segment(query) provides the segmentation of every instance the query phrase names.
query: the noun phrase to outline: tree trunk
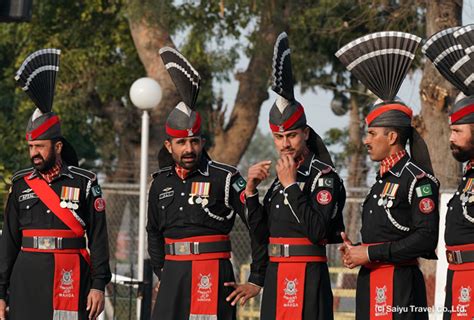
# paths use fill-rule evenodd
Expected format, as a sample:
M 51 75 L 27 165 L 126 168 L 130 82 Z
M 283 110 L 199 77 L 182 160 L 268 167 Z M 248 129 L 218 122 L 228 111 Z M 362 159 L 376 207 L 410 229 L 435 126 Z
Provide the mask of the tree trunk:
M 364 198 L 365 193 L 354 188 L 366 187 L 367 170 L 366 159 L 366 155 L 364 151 L 363 136 L 363 127 L 361 123 L 362 111 L 357 96 L 351 93 L 350 102 L 349 145 L 349 155 L 348 176 L 346 180 L 346 185 L 350 193 L 348 197 L 350 199 Z M 347 233 L 350 239 L 356 242 L 359 236 L 359 232 L 361 224 L 361 216 L 360 203 L 356 202 L 348 202 L 346 206 L 346 220 L 345 224 Z M 354 87 L 356 81 L 357 80 L 352 81 Z M 350 191 L 351 188 L 355 190 Z
M 284 1 L 274 1 L 267 1 L 266 10 L 262 10 L 259 28 L 255 35 L 258 39 L 254 48 L 246 71 L 236 75 L 236 78 L 239 82 L 239 88 L 229 121 L 224 127 L 223 118 L 218 109 L 214 117 L 213 126 L 211 129 L 214 136 L 214 145 L 210 150 L 210 155 L 217 160 L 223 162 L 233 165 L 237 165 L 249 145 L 256 128 L 262 103 L 268 98 L 268 83 L 271 73 L 272 58 L 273 46 L 279 33 L 284 29 L 284 19 L 288 15 L 289 9 Z
M 440 180 L 442 189 L 457 187 L 458 178 L 461 168 L 460 164 L 451 156 L 451 152 L 449 146 L 449 138 L 450 132 L 447 114 L 449 108 L 457 93 L 457 90 L 445 80 L 435 68 L 428 58 L 424 66 L 422 81 L 420 85 L 421 103 L 421 112 L 419 121 L 416 126 L 424 138 L 428 146 L 434 170 L 436 177 Z M 438 0 L 436 1 L 426 1 L 427 5 L 426 22 L 426 33 L 428 37 L 441 30 L 451 27 L 461 25 L 462 6 L 462 2 L 458 1 L 446 1 Z
M 435 174 L 440 181 L 443 189 L 456 188 L 461 170 L 461 165 L 451 156 L 451 152 L 449 146 L 449 139 L 450 131 L 447 114 L 452 102 L 457 94 L 457 90 L 445 80 L 435 68 L 430 61 L 427 60 L 424 66 L 422 81 L 420 85 L 421 103 L 422 108 L 419 119 L 416 119 L 415 125 L 424 138 L 428 146 Z M 428 37 L 441 30 L 451 27 L 461 25 L 462 9 L 462 1 L 455 1 L 431 0 L 426 2 L 427 7 L 426 20 L 426 35 Z M 434 300 L 436 263 L 432 261 L 423 260 L 421 265 L 426 281 L 428 305 L 433 305 Z M 441 255 L 444 248 L 440 248 L 439 253 Z

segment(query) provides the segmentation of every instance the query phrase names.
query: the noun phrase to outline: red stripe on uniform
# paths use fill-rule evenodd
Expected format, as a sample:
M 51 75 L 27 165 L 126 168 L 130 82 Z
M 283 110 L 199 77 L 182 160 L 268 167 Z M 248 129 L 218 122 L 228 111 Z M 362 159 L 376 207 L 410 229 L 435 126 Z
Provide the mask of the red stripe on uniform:
M 190 319 L 206 319 L 217 318 L 218 295 L 219 283 L 219 260 L 212 260 L 208 261 L 192 261 L 191 301 L 190 312 Z
M 40 136 L 53 126 L 58 123 L 59 123 L 59 117 L 55 115 L 48 119 L 43 123 L 35 129 L 31 131 L 26 134 L 26 140 L 29 141 L 34 140 L 38 137 Z

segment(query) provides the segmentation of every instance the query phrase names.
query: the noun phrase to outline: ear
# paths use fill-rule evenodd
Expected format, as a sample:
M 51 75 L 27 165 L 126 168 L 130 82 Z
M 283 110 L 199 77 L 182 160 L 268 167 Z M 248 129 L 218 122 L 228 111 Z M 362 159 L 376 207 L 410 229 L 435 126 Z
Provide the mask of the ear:
M 164 145 L 170 154 L 172 153 L 171 143 L 167 138 L 164 142 Z
M 59 153 L 60 155 L 62 150 L 63 144 L 63 142 L 61 141 L 57 141 L 54 146 L 55 152 L 55 153 L 59 155 Z
M 201 137 L 201 141 L 202 147 L 204 147 L 207 141 L 206 140 L 204 137 Z
M 398 135 L 397 132 L 393 131 L 389 131 L 388 136 L 388 140 L 390 145 L 392 146 L 396 144 L 397 144 L 398 139 Z
M 310 129 L 311 128 L 307 127 L 303 130 L 304 136 L 305 137 L 304 140 L 307 141 L 309 139 Z

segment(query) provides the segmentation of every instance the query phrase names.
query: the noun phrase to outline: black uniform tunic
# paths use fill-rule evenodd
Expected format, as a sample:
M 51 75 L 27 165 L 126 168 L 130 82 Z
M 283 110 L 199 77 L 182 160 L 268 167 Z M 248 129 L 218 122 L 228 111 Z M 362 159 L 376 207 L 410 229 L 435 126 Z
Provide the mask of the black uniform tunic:
M 474 244 L 474 197 L 471 197 L 474 193 L 471 188 L 464 193 L 466 186 L 470 181 L 470 179 L 474 179 L 474 167 L 468 166 L 465 171 L 461 182 L 456 192 L 450 200 L 449 199 L 445 227 L 445 242 L 447 246 L 453 246 Z M 452 310 L 452 303 L 453 295 L 458 299 L 460 293 L 452 291 L 453 278 L 456 271 L 448 269 L 447 273 L 446 292 L 445 306 L 448 310 Z M 447 320 L 451 319 L 451 312 L 445 312 L 443 320 Z M 470 287 L 470 284 L 466 283 L 466 287 Z M 463 202 L 463 197 L 466 197 Z
M 259 243 L 268 245 L 270 237 L 297 238 L 308 238 L 313 244 L 341 242 L 340 234 L 344 229 L 342 214 L 346 196 L 343 182 L 333 168 L 317 159 L 311 152 L 297 170 L 297 183 L 284 189 L 276 178 L 264 198 L 263 207 L 259 202 L 257 196 L 247 198 L 248 215 L 251 232 L 255 234 Z M 306 266 L 303 311 L 303 319 L 307 320 L 311 319 L 328 320 L 333 319 L 333 300 L 327 264 L 320 262 L 308 262 Z M 270 261 L 266 273 L 261 312 L 261 319 L 275 319 L 277 307 L 277 275 L 279 263 Z M 330 200 L 327 204 L 329 197 L 325 198 L 324 204 L 318 203 L 318 195 L 321 191 L 325 194 L 330 194 Z
M 188 319 L 190 312 L 192 261 L 177 261 L 165 260 L 165 243 L 164 238 L 178 239 L 197 236 L 216 235 L 225 235 L 231 232 L 237 213 L 247 225 L 243 204 L 239 198 L 245 187 L 245 182 L 236 168 L 213 161 L 203 156 L 196 170 L 192 172 L 183 180 L 175 173 L 175 166 L 164 168 L 153 175 L 154 179 L 149 192 L 148 221 L 147 227 L 148 237 L 148 249 L 154 270 L 160 281 L 160 286 L 153 314 L 153 319 L 167 320 Z M 224 299 L 233 291 L 233 287 L 223 287 L 224 282 L 235 281 L 232 266 L 228 259 L 219 259 L 219 270 L 218 306 L 217 315 L 218 319 L 235 319 L 235 309 Z M 252 239 L 252 257 L 251 272 L 248 281 L 263 287 L 265 264 L 263 257 L 266 251 L 263 246 L 257 247 Z M 198 204 L 189 202 L 193 182 L 210 182 L 210 191 L 207 205 Z
M 70 230 L 60 219 L 56 217 L 26 184 L 23 177 L 32 178 L 40 175 L 34 169 L 25 169 L 15 174 L 12 179 L 13 184 L 6 208 L 2 237 L 0 243 L 0 298 L 4 300 L 9 292 L 9 319 L 53 319 L 53 301 L 54 253 L 21 252 L 22 230 L 47 229 L 59 229 Z M 51 188 L 60 196 L 62 187 L 68 187 L 79 188 L 79 207 L 75 212 L 83 222 L 91 258 L 91 267 L 80 254 L 80 278 L 79 319 L 88 319 L 86 310 L 87 296 L 91 288 L 104 291 L 106 285 L 111 279 L 109 264 L 108 240 L 105 211 L 98 212 L 94 205 L 95 200 L 101 196 L 94 173 L 80 168 L 63 165 L 59 175 L 50 184 Z
M 437 244 L 438 234 L 439 213 L 438 208 L 439 184 L 435 177 L 430 175 L 411 162 L 409 156 L 405 155 L 386 173 L 381 177 L 377 175 L 376 180 L 365 200 L 362 207 L 362 225 L 361 232 L 363 244 L 383 243 L 371 246 L 368 249 L 371 262 L 382 262 L 398 264 L 402 264 L 420 257 L 428 259 L 436 259 L 435 250 Z M 404 307 L 403 312 L 393 314 L 393 319 L 428 319 L 428 313 L 412 312 L 411 306 L 426 307 L 426 291 L 423 276 L 417 265 L 395 266 L 393 285 L 393 306 Z M 361 266 L 357 282 L 356 303 L 356 320 L 370 319 L 370 269 Z M 388 183 L 399 185 L 394 197 L 386 197 L 386 208 L 382 203 L 381 195 Z

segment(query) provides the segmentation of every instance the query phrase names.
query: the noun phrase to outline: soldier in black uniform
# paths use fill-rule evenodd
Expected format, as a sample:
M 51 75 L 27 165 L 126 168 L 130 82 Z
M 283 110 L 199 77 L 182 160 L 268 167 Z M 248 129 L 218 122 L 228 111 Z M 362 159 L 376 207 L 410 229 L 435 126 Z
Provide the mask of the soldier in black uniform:
M 54 79 L 58 69 L 59 49 L 44 49 L 30 55 L 17 73 L 17 82 L 38 106 L 28 124 L 26 136 L 33 168 L 18 171 L 12 178 L 13 184 L 7 204 L 0 247 L 0 319 L 5 319 L 7 302 L 9 307 L 8 319 L 94 319 L 103 311 L 105 286 L 111 278 L 108 260 L 108 242 L 105 212 L 105 203 L 101 196 L 101 191 L 94 173 L 77 167 L 77 157 L 73 148 L 61 135 L 59 118 L 51 111 L 54 92 L 54 82 L 48 82 L 44 79 Z M 42 88 L 42 92 L 34 91 L 38 87 Z
M 364 143 L 372 160 L 380 163 L 375 182 L 371 188 L 362 206 L 362 245 L 355 246 L 343 234 L 344 244 L 341 249 L 345 266 L 351 268 L 361 266 L 357 280 L 356 303 L 356 319 L 428 319 L 425 283 L 416 258 L 436 259 L 435 250 L 437 244 L 439 215 L 438 210 L 438 196 L 439 184 L 433 173 L 426 145 L 415 129 L 411 127 L 412 110 L 395 97 L 409 67 L 420 39 L 410 34 L 398 32 L 379 32 L 357 39 L 340 49 L 336 55 L 358 79 L 380 98 L 371 108 L 366 120 L 368 128 Z M 405 151 L 406 141 L 410 139 L 410 155 Z
M 147 227 L 149 252 L 154 270 L 160 281 L 158 294 L 153 314 L 153 319 L 236 319 L 235 304 L 240 300 L 242 304 L 248 299 L 258 294 L 263 284 L 264 268 L 259 263 L 265 262 L 262 258 L 265 253 L 265 249 L 253 245 L 253 262 L 248 283 L 241 285 L 235 283 L 232 265 L 229 260 L 231 249 L 229 234 L 234 224 L 236 213 L 247 224 L 244 214 L 243 197 L 246 182 L 234 167 L 211 160 L 203 148 L 205 140 L 201 136 L 201 117 L 194 109 L 199 88 L 200 76 L 184 57 L 174 49 L 166 47 L 160 50 L 161 57 L 183 100 L 171 112 L 166 123 L 166 133 L 168 137 L 159 154 L 159 164 L 161 169 L 153 175 L 154 179 L 149 192 L 148 219 Z
M 273 63 L 273 89 L 279 96 L 270 111 L 270 124 L 276 148 L 280 155 L 276 168 L 277 177 L 271 185 L 263 200 L 263 206 L 259 202 L 256 188 L 260 182 L 268 178 L 271 165 L 271 161 L 263 161 L 252 166 L 249 170 L 246 191 L 246 200 L 251 230 L 260 244 L 268 245 L 269 264 L 266 272 L 261 312 L 261 319 L 315 319 L 326 320 L 333 319 L 333 300 L 328 270 L 325 244 L 341 242 L 339 233 L 344 230 L 342 212 L 345 202 L 345 190 L 342 181 L 335 170 L 328 152 L 321 139 L 312 128 L 307 125 L 303 107 L 294 97 L 289 45 L 286 33 L 281 33 L 275 44 Z
M 440 31 L 431 37 L 423 48 L 424 53 L 434 64 L 445 78 L 462 92 L 455 103 L 449 115 L 449 120 L 451 127 L 450 146 L 455 159 L 466 164 L 461 182 L 456 192 L 448 203 L 445 232 L 446 254 L 449 265 L 447 274 L 445 307 L 444 320 L 457 319 L 472 319 L 474 315 L 474 306 L 472 302 L 474 283 L 474 125 L 474 81 L 472 77 L 474 69 L 474 52 L 465 50 L 473 45 L 471 40 L 474 35 L 474 25 L 451 28 Z

